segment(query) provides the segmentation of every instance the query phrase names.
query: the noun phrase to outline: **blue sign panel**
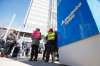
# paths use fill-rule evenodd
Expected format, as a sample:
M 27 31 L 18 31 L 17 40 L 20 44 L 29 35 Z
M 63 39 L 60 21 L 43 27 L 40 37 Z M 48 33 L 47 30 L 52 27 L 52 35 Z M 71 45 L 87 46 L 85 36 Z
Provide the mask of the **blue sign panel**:
M 58 0 L 57 14 L 58 28 L 58 46 L 61 47 L 61 46 L 70 44 L 70 43 L 84 39 L 97 34 L 100 32 L 98 30 L 95 22 L 92 15 L 87 3 L 86 0 Z

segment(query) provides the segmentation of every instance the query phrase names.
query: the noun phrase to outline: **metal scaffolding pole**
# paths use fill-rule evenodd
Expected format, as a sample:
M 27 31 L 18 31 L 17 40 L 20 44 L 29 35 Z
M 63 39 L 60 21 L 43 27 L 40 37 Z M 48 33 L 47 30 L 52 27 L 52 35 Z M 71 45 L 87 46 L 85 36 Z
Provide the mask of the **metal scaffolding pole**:
M 27 11 L 24 21 L 24 25 L 23 26 L 25 31 L 26 29 L 27 25 L 26 27 L 27 21 L 27 19 L 29 15 L 33 2 L 33 0 L 31 0 Z M 25 32 L 23 35 L 24 38 L 25 34 Z
M 51 21 L 52 17 L 52 0 L 49 0 L 49 10 L 48 21 L 48 29 L 51 28 L 51 23 L 52 19 Z
M 27 19 L 29 15 L 31 8 L 33 1 L 34 0 L 31 0 L 27 11 L 24 21 L 24 28 L 25 28 L 27 23 Z
M 3 38 L 5 40 L 6 40 L 9 30 L 11 27 L 15 19 L 16 15 L 17 14 L 13 14 L 12 18 L 7 28 L 7 30 Z
M 56 27 L 55 28 L 56 24 L 57 23 L 55 23 L 57 15 L 56 17 L 55 12 L 55 6 L 56 8 L 55 2 L 58 2 L 54 0 L 49 0 L 50 4 L 49 2 L 49 15 L 48 24 L 48 28 L 53 28 L 55 31 Z

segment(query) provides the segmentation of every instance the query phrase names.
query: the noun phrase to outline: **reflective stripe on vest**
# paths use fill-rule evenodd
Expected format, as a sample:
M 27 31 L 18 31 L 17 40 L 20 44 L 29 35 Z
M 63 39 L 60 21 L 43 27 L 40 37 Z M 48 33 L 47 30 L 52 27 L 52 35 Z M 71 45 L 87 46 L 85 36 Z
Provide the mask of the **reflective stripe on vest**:
M 55 33 L 53 32 L 49 32 L 48 35 L 48 40 L 54 40 L 55 38 Z

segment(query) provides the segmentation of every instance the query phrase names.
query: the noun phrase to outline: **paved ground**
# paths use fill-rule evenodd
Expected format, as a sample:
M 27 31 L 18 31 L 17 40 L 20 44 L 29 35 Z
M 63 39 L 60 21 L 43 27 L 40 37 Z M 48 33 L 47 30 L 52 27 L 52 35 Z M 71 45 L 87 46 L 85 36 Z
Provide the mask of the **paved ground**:
M 31 66 L 31 65 L 24 63 L 14 60 L 6 58 L 0 58 L 0 66 Z
M 0 66 L 8 66 L 6 65 L 11 66 L 65 66 L 58 63 L 60 62 L 56 63 L 49 63 L 51 62 L 47 63 L 45 62 L 40 60 L 36 61 L 28 61 L 28 59 L 26 58 L 17 58 L 19 59 L 13 58 L 14 59 L 10 58 L 0 58 Z
M 51 63 L 51 59 L 49 63 L 48 61 L 48 63 L 43 61 L 42 58 L 42 54 L 38 54 L 38 61 L 29 61 L 29 57 L 22 56 L 18 56 L 18 58 L 8 58 L 0 57 L 0 66 L 8 66 L 6 65 L 11 66 L 65 66 L 61 64 L 60 65 L 59 61 L 55 61 L 55 63 Z

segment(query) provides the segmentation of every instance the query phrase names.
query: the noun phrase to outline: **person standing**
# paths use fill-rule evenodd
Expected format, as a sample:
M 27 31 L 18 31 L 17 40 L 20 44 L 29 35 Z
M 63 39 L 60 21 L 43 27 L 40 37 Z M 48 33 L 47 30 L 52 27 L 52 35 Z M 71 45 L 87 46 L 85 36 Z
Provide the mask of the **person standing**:
M 55 33 L 52 28 L 50 29 L 49 29 L 47 37 L 47 47 L 46 52 L 47 50 L 46 56 L 46 60 L 44 61 L 48 62 L 49 61 L 50 53 L 52 57 L 52 62 L 54 62 L 54 55 L 55 43 Z
M 47 40 L 47 35 L 44 39 L 45 41 L 44 45 L 44 49 L 43 53 L 42 60 L 46 60 L 46 56 L 48 47 Z
M 0 57 L 4 57 L 5 55 L 5 42 L 2 38 L 1 36 L 0 39 Z
M 29 55 L 29 54 L 31 46 L 31 42 L 26 42 L 26 44 L 25 55 L 27 58 Z
M 31 51 L 31 55 L 30 60 L 31 62 L 34 56 L 34 61 L 37 61 L 38 54 L 38 50 L 40 42 L 41 37 L 41 33 L 39 28 L 35 28 L 37 29 L 34 31 L 33 30 L 32 37 L 32 42 L 31 49 L 32 47 Z
M 16 38 L 17 34 L 16 31 L 14 31 L 9 34 L 8 35 L 6 41 L 6 56 L 10 55 L 11 52 L 13 48 L 16 43 Z
M 59 55 L 58 51 L 59 49 L 57 44 L 58 40 L 57 42 L 58 34 L 56 30 L 55 33 L 55 43 L 54 47 L 55 45 L 54 50 L 54 56 L 57 58 L 56 61 L 59 61 Z

